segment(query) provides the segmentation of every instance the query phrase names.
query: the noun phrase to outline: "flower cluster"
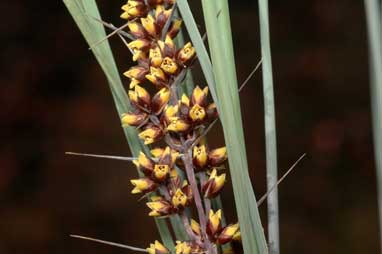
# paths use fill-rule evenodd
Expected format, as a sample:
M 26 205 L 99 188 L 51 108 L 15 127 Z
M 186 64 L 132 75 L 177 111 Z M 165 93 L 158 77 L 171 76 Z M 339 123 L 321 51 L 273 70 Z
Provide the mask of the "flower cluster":
M 122 126 L 127 127 L 135 127 L 145 145 L 156 145 L 148 155 L 143 152 L 133 162 L 141 173 L 141 178 L 131 180 L 133 187 L 132 193 L 149 197 L 147 205 L 150 210 L 149 216 L 166 217 L 177 214 L 181 217 L 190 241 L 176 241 L 175 254 L 203 253 L 214 254 L 218 253 L 218 246 L 240 238 L 239 224 L 223 226 L 221 220 L 221 210 L 214 212 L 211 208 L 210 199 L 217 197 L 221 191 L 226 180 L 226 174 L 219 172 L 224 166 L 227 156 L 225 147 L 211 149 L 207 146 L 203 136 L 207 126 L 218 117 L 216 105 L 208 102 L 208 87 L 195 86 L 191 94 L 178 96 L 182 82 L 196 58 L 196 53 L 191 43 L 180 46 L 175 44 L 174 40 L 181 28 L 182 20 L 174 14 L 175 0 L 128 0 L 122 8 L 121 18 L 127 20 L 128 33 L 135 39 L 127 44 L 132 54 L 132 60 L 137 64 L 123 73 L 130 81 L 128 96 L 131 103 L 131 110 L 121 116 Z M 151 254 L 163 254 L 172 253 L 163 245 L 157 241 L 146 250 Z M 185 212 L 190 205 L 195 205 L 200 222 L 192 220 L 189 216 L 191 210 Z M 165 146 L 159 146 L 165 142 Z

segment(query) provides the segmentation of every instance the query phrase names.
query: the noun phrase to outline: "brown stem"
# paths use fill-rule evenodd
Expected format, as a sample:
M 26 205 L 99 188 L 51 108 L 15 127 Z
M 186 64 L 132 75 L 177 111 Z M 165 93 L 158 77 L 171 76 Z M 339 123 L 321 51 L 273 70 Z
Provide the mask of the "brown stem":
M 206 215 L 208 215 L 210 210 L 211 210 L 211 203 L 210 199 L 206 198 L 204 198 L 205 211 Z M 198 174 L 200 181 L 201 188 L 205 183 L 206 181 L 206 174 L 205 172 L 202 172 L 198 173 Z
M 185 166 L 187 177 L 191 187 L 195 203 L 197 210 L 200 223 L 201 227 L 201 232 L 204 238 L 205 242 L 205 247 L 207 250 L 207 254 L 212 254 L 216 253 L 215 249 L 216 249 L 210 241 L 209 242 L 208 236 L 206 232 L 207 220 L 206 215 L 204 212 L 204 210 L 202 202 L 201 197 L 196 181 L 193 164 L 192 161 L 192 154 L 191 149 L 186 149 L 183 156 L 182 157 L 183 162 Z
M 196 242 L 199 246 L 203 247 L 203 243 L 199 237 L 193 232 L 189 222 L 189 220 L 185 213 L 183 212 L 179 214 L 185 227 L 187 233 L 192 240 Z

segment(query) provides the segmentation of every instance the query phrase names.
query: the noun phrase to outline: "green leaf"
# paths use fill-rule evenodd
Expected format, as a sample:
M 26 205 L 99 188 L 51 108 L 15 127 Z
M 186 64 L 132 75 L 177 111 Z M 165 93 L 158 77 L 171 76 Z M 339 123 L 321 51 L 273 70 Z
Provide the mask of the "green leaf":
M 223 128 L 227 149 L 237 212 L 241 229 L 244 251 L 247 254 L 262 253 L 268 253 L 267 245 L 256 203 L 256 200 L 249 176 L 241 114 L 236 74 L 231 30 L 228 4 L 227 0 L 202 0 L 202 3 L 213 67 L 214 75 L 216 82 L 216 92 L 219 99 L 219 113 Z
M 101 24 L 88 17 L 90 16 L 100 19 L 100 14 L 96 2 L 93 0 L 64 0 L 65 4 L 75 21 L 85 38 L 88 44 L 92 45 L 106 37 L 105 30 Z M 92 50 L 96 58 L 107 78 L 119 116 L 129 110 L 130 106 L 128 97 L 123 87 L 117 67 L 108 42 L 106 39 L 104 42 L 96 46 Z M 124 128 L 124 132 L 128 142 L 131 151 L 134 156 L 137 156 L 141 150 L 147 151 L 147 147 L 142 144 L 134 128 Z M 163 219 L 155 219 L 157 227 L 163 242 L 168 248 L 173 249 L 174 245 L 172 237 L 165 220 Z
M 259 9 L 261 50 L 263 62 L 262 65 L 263 87 L 264 105 L 265 142 L 266 146 L 266 158 L 267 180 L 267 190 L 271 190 L 278 180 L 277 153 L 276 128 L 275 117 L 274 92 L 273 83 L 272 66 L 270 42 L 268 0 L 258 0 Z M 269 195 L 267 199 L 268 209 L 267 208 L 268 216 L 268 230 L 269 252 L 272 254 L 277 254 L 280 252 L 279 245 L 279 220 L 278 197 L 277 186 Z
M 382 43 L 381 33 L 382 29 L 381 18 L 382 16 L 381 11 L 381 7 L 378 0 L 365 0 L 366 17 L 367 23 L 369 42 L 369 58 L 370 80 L 372 115 L 373 132 L 375 163 L 377 174 L 377 186 L 378 198 L 380 231 L 382 229 L 382 116 Z M 382 247 L 382 234 L 380 234 L 380 244 Z

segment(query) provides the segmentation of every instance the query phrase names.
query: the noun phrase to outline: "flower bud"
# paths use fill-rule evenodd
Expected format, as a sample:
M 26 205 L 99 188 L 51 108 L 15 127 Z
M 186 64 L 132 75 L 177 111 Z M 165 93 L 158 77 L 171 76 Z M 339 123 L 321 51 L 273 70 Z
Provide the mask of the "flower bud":
M 131 101 L 133 103 L 143 108 L 150 108 L 151 104 L 151 97 L 147 90 L 142 87 L 138 85 L 135 85 L 134 90 L 135 91 L 129 91 L 129 93 L 128 94 Z
M 198 104 L 199 105 L 205 107 L 207 102 L 208 89 L 207 85 L 204 89 L 202 89 L 198 86 L 196 86 L 193 91 L 191 98 L 192 105 Z
M 209 120 L 213 120 L 217 118 L 218 117 L 218 113 L 217 110 L 216 105 L 215 103 L 211 103 L 207 108 L 206 111 L 208 119 Z
M 199 146 L 194 146 L 193 151 L 193 163 L 196 168 L 201 169 L 205 167 L 207 165 L 208 159 L 207 153 L 205 145 L 201 145 Z
M 178 105 L 172 106 L 174 105 L 167 105 L 164 110 L 163 119 L 166 123 L 167 124 L 168 124 L 172 121 L 169 120 L 174 117 L 174 115 L 175 117 L 178 111 Z
M 155 94 L 152 100 L 151 107 L 152 112 L 155 114 L 159 114 L 169 101 L 170 97 L 170 90 L 167 88 L 163 88 Z
M 152 197 L 152 202 L 147 202 L 146 205 L 152 210 L 149 214 L 149 216 L 155 216 L 153 217 L 160 216 L 164 216 L 169 215 L 173 212 L 173 208 L 171 204 L 167 201 L 164 199 L 160 197 L 154 197 L 153 199 Z
M 180 62 L 184 64 L 186 64 L 190 62 L 194 57 L 196 52 L 194 48 L 193 48 L 191 43 L 190 42 L 185 45 L 184 46 L 178 53 L 177 57 Z
M 150 15 L 149 15 L 145 18 L 141 18 L 141 21 L 142 25 L 145 29 L 151 36 L 155 37 L 157 33 L 155 25 L 155 21 L 153 17 Z
M 157 147 L 150 150 L 150 151 L 152 155 L 156 158 L 157 158 L 161 157 L 162 153 L 163 155 L 164 149 L 162 148 Z
M 149 53 L 149 57 L 151 66 L 155 67 L 159 67 L 161 65 L 162 61 L 163 60 L 161 51 L 159 47 L 157 46 L 154 48 L 150 49 Z
M 188 97 L 186 96 L 188 95 L 183 94 L 181 98 L 180 104 L 185 104 L 183 105 L 189 106 L 190 105 L 190 101 Z
M 187 242 L 176 241 L 175 252 L 175 254 L 190 254 L 192 253 L 192 249 L 191 245 Z
M 149 45 L 150 47 L 150 43 L 149 41 L 145 39 L 139 38 L 139 39 L 132 41 L 129 43 L 128 42 L 128 46 L 132 49 L 143 50 L 148 49 Z
M 185 132 L 189 130 L 190 126 L 185 120 L 181 119 L 178 117 L 172 117 L 168 120 L 170 120 L 170 124 L 167 126 L 167 130 L 169 131 L 178 132 Z
M 227 226 L 226 226 L 223 230 L 219 235 L 217 239 L 217 242 L 220 244 L 225 244 L 233 240 L 234 237 L 237 232 L 239 232 L 239 224 L 232 224 Z
M 127 71 L 123 73 L 124 75 L 125 76 L 131 79 L 135 79 L 140 81 L 144 80 L 145 76 L 148 72 L 149 71 L 145 68 L 140 66 L 135 66 L 133 67 L 132 67 Z
M 218 211 L 214 213 L 212 209 L 211 211 L 210 209 L 209 216 L 207 224 L 207 228 L 206 231 L 209 236 L 213 239 L 214 239 L 216 234 L 221 230 L 221 210 L 219 209 Z
M 160 87 L 164 86 L 163 85 L 167 80 L 165 73 L 162 70 L 162 69 L 154 67 L 150 67 L 150 74 L 148 74 L 145 76 L 146 78 L 147 79 L 155 85 Z
M 172 58 L 175 54 L 175 49 L 176 49 L 174 41 L 172 39 L 169 35 L 166 35 L 165 41 L 158 40 L 158 44 L 162 52 L 165 57 L 169 57 Z
M 201 233 L 200 224 L 194 220 L 192 218 L 191 221 L 191 228 L 193 232 L 197 235 L 200 235 Z
M 170 254 L 170 251 L 163 245 L 158 241 L 154 241 L 156 242 L 154 244 L 150 244 L 150 247 L 146 249 L 149 254 Z
M 162 164 L 156 164 L 154 167 L 153 174 L 153 178 L 154 178 L 156 182 L 162 182 L 166 180 L 168 176 L 170 170 L 168 165 Z
M 148 178 L 142 178 L 138 179 L 133 179 L 132 178 L 131 183 L 135 186 L 131 193 L 133 194 L 142 193 L 147 193 L 151 192 L 155 190 L 157 186 L 153 181 Z
M 138 134 L 139 138 L 141 138 L 144 142 L 145 145 L 151 144 L 157 141 L 163 136 L 163 132 L 162 131 L 159 127 L 153 125 L 151 126 L 150 126 L 143 131 Z
M 188 201 L 187 197 L 185 193 L 183 193 L 181 189 L 177 189 L 173 197 L 172 198 L 172 202 L 173 206 L 179 209 L 181 209 L 185 207 L 187 205 Z
M 136 85 L 138 85 L 142 82 L 136 79 L 132 78 L 130 82 L 129 87 L 130 89 L 134 89 Z
M 169 57 L 165 57 L 163 60 L 162 64 L 161 62 L 161 67 L 164 72 L 171 75 L 171 74 L 175 74 L 177 72 L 178 68 L 177 64 L 173 60 L 173 59 Z
M 142 1 L 136 0 L 129 0 L 126 4 L 121 7 L 121 8 L 124 12 L 119 16 L 123 19 L 125 19 L 129 20 L 139 16 L 145 15 L 147 11 L 146 8 L 146 7 Z
M 145 122 L 147 118 L 147 114 L 145 113 L 124 113 L 126 114 L 122 114 L 121 119 L 122 125 L 123 127 L 134 126 L 139 126 Z
M 222 147 L 213 150 L 208 153 L 209 165 L 212 167 L 219 166 L 226 161 L 227 157 L 227 152 L 226 147 Z
M 172 10 L 171 9 L 167 10 L 165 9 L 163 5 L 157 5 L 155 12 L 156 25 L 157 25 L 160 30 L 162 30 L 170 15 Z
M 140 170 L 146 175 L 150 175 L 154 167 L 154 162 L 148 158 L 147 157 L 143 152 L 140 152 L 137 163 Z
M 202 187 L 202 191 L 204 195 L 205 198 L 213 198 L 217 196 L 220 192 L 224 186 L 225 178 L 226 178 L 226 174 L 222 174 L 219 176 L 217 176 L 217 170 L 215 169 L 213 169 L 209 178 L 206 182 Z
M 194 122 L 200 122 L 204 120 L 206 116 L 206 114 L 205 109 L 198 104 L 195 104 L 189 111 L 189 116 L 192 120 Z
M 171 37 L 171 38 L 175 38 L 179 31 L 180 31 L 182 23 L 182 20 L 180 19 L 175 19 L 172 23 L 167 33 L 167 35 Z
M 138 38 L 142 38 L 146 37 L 147 33 L 143 26 L 139 23 L 137 22 L 133 22 L 131 21 L 127 24 L 131 34 L 135 37 Z

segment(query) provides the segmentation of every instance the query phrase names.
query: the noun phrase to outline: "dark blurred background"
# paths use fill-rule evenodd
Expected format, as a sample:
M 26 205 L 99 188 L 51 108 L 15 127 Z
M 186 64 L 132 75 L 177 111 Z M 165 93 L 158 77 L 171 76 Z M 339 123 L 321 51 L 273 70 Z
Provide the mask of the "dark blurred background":
M 159 237 L 152 219 L 147 217 L 147 208 L 132 195 L 129 180 L 137 174 L 133 166 L 125 162 L 65 156 L 64 151 L 70 151 L 122 155 L 130 155 L 104 76 L 69 14 L 61 1 L 39 1 L 1 0 L 0 7 L 2 13 L 1 30 L 0 120 L 1 128 L 0 167 L 0 254 L 36 253 L 130 253 L 125 250 L 69 238 L 70 233 L 82 234 L 143 247 Z M 379 253 L 375 179 L 371 131 L 366 30 L 362 1 L 337 0 L 285 1 L 270 1 L 271 33 L 277 115 L 279 166 L 280 175 L 303 153 L 307 153 L 307 157 L 280 187 L 281 253 Z M 250 171 L 257 197 L 265 193 L 265 163 L 261 76 L 259 71 L 242 93 L 242 107 Z M 235 1 L 231 2 L 233 32 L 239 82 L 244 80 L 260 59 L 257 1 Z M 123 22 L 118 18 L 123 1 L 98 0 L 104 19 L 120 26 Z M 121 73 L 130 65 L 129 55 L 117 37 L 111 40 Z M 227 184 L 223 194 L 224 206 L 230 220 L 236 220 L 231 186 Z M 223 145 L 221 130 L 210 133 L 211 144 Z M 197 19 L 203 24 L 198 1 L 192 1 Z M 263 223 L 266 228 L 266 204 L 261 209 Z

